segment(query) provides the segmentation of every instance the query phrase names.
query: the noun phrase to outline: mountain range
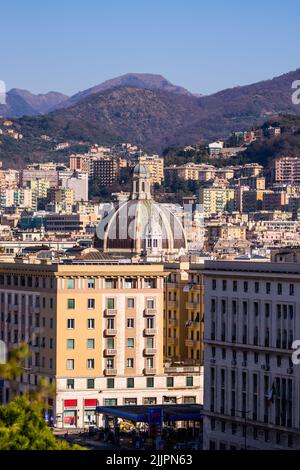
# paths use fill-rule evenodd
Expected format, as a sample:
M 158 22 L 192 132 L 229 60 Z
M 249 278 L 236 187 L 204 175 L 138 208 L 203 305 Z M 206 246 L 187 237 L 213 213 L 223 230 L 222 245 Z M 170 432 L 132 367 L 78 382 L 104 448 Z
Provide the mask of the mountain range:
M 56 141 L 69 141 L 73 144 L 79 143 L 108 143 L 124 141 L 137 144 L 149 151 L 160 152 L 168 146 L 181 146 L 196 143 L 202 143 L 212 139 L 225 138 L 233 131 L 248 129 L 277 114 L 300 114 L 300 106 L 292 103 L 292 83 L 296 80 L 300 80 L 300 69 L 293 71 L 275 78 L 249 85 L 230 88 L 208 96 L 194 95 L 182 87 L 172 84 L 162 76 L 150 74 L 129 74 L 110 80 L 69 97 L 53 92 L 43 95 L 33 95 L 26 91 L 14 90 L 9 91 L 6 109 L 0 107 L 0 115 L 18 118 L 13 120 L 15 129 L 24 134 L 22 141 L 11 142 L 8 138 L 0 139 L 0 158 L 7 159 L 7 152 L 26 159 L 42 157 L 46 149 L 51 159 L 52 146 L 41 141 L 40 137 L 45 134 Z

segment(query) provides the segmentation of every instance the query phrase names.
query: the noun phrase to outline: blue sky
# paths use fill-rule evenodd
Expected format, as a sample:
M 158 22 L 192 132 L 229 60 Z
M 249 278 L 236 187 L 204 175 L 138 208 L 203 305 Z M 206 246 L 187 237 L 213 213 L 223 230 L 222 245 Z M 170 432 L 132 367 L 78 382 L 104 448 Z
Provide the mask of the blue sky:
M 0 3 L 0 79 L 5 81 L 8 89 L 15 87 L 28 89 L 35 93 L 54 90 L 72 94 L 108 79 L 129 72 L 148 72 L 161 74 L 171 81 L 198 93 L 211 93 L 228 87 L 250 83 L 275 76 L 300 67 L 299 49 L 300 41 L 300 30 L 299 26 L 300 0 L 253 0 L 249 2 L 238 0 L 100 0 L 44 0 L 13 0 Z

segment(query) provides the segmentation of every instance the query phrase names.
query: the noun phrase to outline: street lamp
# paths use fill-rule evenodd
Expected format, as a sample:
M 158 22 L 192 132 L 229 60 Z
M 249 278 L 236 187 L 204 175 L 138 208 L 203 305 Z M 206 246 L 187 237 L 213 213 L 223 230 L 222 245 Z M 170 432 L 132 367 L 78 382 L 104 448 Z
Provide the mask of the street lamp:
M 245 435 L 244 436 L 244 445 L 246 451 L 247 449 L 247 416 L 250 412 L 252 410 L 246 410 L 248 411 L 242 410 L 237 410 L 237 412 L 242 414 L 242 416 L 240 417 L 244 418 Z

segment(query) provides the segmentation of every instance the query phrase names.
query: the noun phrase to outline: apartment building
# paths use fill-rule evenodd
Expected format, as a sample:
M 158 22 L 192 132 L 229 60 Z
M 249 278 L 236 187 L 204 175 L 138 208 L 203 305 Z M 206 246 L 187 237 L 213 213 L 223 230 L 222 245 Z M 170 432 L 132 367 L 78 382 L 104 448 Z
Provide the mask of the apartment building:
M 139 162 L 147 167 L 150 175 L 151 185 L 157 184 L 161 184 L 164 179 L 164 161 L 163 157 L 159 157 L 158 155 L 145 155 L 139 157 Z
M 209 214 L 216 214 L 222 212 L 232 212 L 235 208 L 235 193 L 234 189 L 230 188 L 226 188 L 213 186 L 213 187 L 204 188 L 200 188 L 199 193 L 199 202 L 203 207 L 204 213 Z
M 292 342 L 300 337 L 300 269 L 297 263 L 271 262 L 207 261 L 204 270 L 204 293 L 205 326 L 204 337 L 205 350 L 204 369 L 205 373 L 204 382 L 204 448 L 225 450 L 246 449 L 300 449 L 300 367 L 292 364 Z
M 89 214 L 73 213 L 66 213 L 63 212 L 59 213 L 47 213 L 45 217 L 45 229 L 49 232 L 65 232 L 84 233 L 88 224 L 95 225 L 97 221 L 97 215 L 94 213 Z
M 70 170 L 75 171 L 77 171 L 85 173 L 90 173 L 90 167 L 92 158 L 90 154 L 71 154 L 69 158 L 69 162 Z
M 101 187 L 111 186 L 115 182 L 119 172 L 119 168 L 117 159 L 113 157 L 106 157 L 101 157 L 92 159 L 92 176 L 94 180 L 98 182 Z
M 300 183 L 300 157 L 280 157 L 274 161 L 274 181 L 279 183 L 299 185 Z
M 287 202 L 287 195 L 285 191 L 276 191 L 276 192 L 269 190 L 267 190 L 263 192 L 262 206 L 262 210 L 267 211 L 274 210 L 278 210 L 280 211 L 285 209 Z
M 190 264 L 187 260 L 179 263 L 165 263 L 165 269 L 169 274 L 165 282 L 165 305 L 164 316 L 165 320 L 164 343 L 164 349 L 165 361 L 173 363 L 183 363 L 187 365 L 203 365 L 203 284 L 202 275 L 203 265 Z
M 49 412 L 58 428 L 83 427 L 95 422 L 102 424 L 101 417 L 96 417 L 96 405 L 106 405 L 180 403 L 201 403 L 200 373 L 184 372 L 173 369 L 165 374 L 163 360 L 163 299 L 165 271 L 163 266 L 158 264 L 120 264 L 95 258 L 95 250 L 81 260 L 55 263 L 45 259 L 17 260 L 13 263 L 1 263 L 0 268 L 0 295 L 1 309 L 0 336 L 10 348 L 22 341 L 30 343 L 32 354 L 17 385 L 17 392 L 24 392 L 35 387 L 41 377 L 46 377 L 50 383 L 56 383 L 56 397 L 49 402 Z M 5 383 L 1 399 L 6 403 L 12 397 L 9 385 Z

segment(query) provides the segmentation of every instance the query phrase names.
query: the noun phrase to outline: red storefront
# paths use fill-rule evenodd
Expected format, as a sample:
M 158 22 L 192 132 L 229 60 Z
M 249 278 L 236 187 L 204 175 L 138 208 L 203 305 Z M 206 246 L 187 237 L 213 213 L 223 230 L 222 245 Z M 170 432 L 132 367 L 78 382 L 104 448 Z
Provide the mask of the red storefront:
M 64 400 L 63 427 L 77 427 L 77 417 L 78 419 L 77 412 L 77 400 L 75 399 Z
M 97 425 L 97 421 L 96 408 L 98 404 L 98 400 L 96 399 L 84 399 L 84 427 L 87 427 L 93 425 Z

